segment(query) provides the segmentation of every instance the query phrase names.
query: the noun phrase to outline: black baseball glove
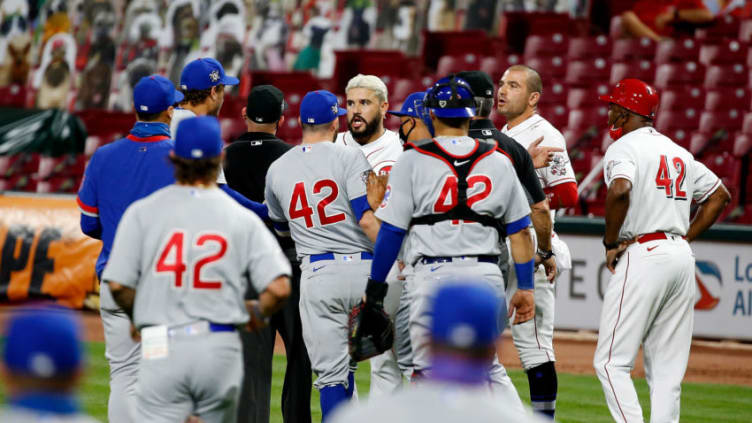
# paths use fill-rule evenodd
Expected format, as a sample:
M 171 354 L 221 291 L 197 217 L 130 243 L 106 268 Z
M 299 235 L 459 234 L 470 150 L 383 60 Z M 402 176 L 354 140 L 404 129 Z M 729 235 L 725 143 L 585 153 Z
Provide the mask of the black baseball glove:
M 394 327 L 391 319 L 383 309 L 383 300 L 388 289 L 388 284 L 369 279 L 366 291 L 366 302 L 362 301 L 351 310 L 349 317 L 349 332 L 348 343 L 350 356 L 356 362 L 365 360 L 384 352 L 392 347 L 394 339 Z

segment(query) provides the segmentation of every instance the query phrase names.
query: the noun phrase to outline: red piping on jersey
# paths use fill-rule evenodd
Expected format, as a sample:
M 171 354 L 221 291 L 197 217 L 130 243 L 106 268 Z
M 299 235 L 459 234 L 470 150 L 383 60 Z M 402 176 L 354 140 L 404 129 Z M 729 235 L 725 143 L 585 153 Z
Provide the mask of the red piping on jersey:
M 460 159 L 468 157 L 474 154 L 477 150 L 479 146 L 479 141 L 476 139 L 472 140 L 475 142 L 475 146 L 468 154 L 464 155 L 455 155 L 449 152 L 441 146 L 441 145 L 434 137 L 433 141 L 438 147 L 441 150 L 449 156 L 451 157 Z
M 84 211 L 88 213 L 97 214 L 98 214 L 98 209 L 99 208 L 86 205 L 80 198 L 81 197 L 77 197 L 76 199 L 79 207 Z
M 703 203 L 706 199 L 705 197 L 714 192 L 721 183 L 721 179 L 719 178 L 716 182 L 711 189 L 704 193 L 700 198 L 702 201 Z
M 497 146 L 496 151 L 506 156 L 512 163 L 514 166 L 514 161 L 510 155 L 505 151 L 498 146 L 498 143 Z
M 627 252 L 627 266 L 625 271 L 625 275 L 624 279 L 617 318 L 612 334 L 612 338 L 611 343 L 609 350 L 609 356 L 608 360 L 604 365 L 604 369 L 608 379 L 609 384 L 614 395 L 615 400 L 625 422 L 627 422 L 627 419 L 623 411 L 619 402 L 618 397 L 612 383 L 607 367 L 611 360 L 612 352 L 615 336 L 616 329 L 618 325 L 620 318 L 622 307 L 624 294 L 628 275 L 629 265 L 629 252 Z
M 155 142 L 162 141 L 170 139 L 170 137 L 168 136 L 162 135 L 158 135 L 146 137 L 139 137 L 132 134 L 127 134 L 126 138 L 132 141 L 139 142 Z
M 452 164 L 447 160 L 443 157 L 434 153 L 428 151 L 418 147 L 416 145 L 412 144 L 413 149 L 414 149 L 422 154 L 428 155 L 432 157 L 436 158 L 442 161 L 447 164 L 447 165 L 455 176 L 458 177 L 456 170 Z
M 366 154 L 366 158 L 370 157 L 371 155 L 384 149 L 384 147 L 380 147 L 382 148 L 379 148 L 371 152 L 367 155 Z

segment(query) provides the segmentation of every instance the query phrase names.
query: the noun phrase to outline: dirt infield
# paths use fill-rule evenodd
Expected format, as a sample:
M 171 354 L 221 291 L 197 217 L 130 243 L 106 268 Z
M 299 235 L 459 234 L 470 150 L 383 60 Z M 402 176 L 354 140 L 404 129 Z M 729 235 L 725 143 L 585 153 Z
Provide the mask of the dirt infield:
M 752 386 L 752 345 L 747 344 L 694 340 L 692 347 L 685 381 L 694 382 L 745 385 Z M 557 332 L 555 336 L 556 367 L 559 372 L 581 374 L 594 374 L 592 360 L 597 338 L 595 334 L 589 333 Z M 82 313 L 86 341 L 103 341 L 103 331 L 99 314 L 89 313 Z M 509 369 L 520 369 L 520 363 L 510 335 L 505 334 L 502 341 L 501 354 L 503 364 Z M 644 377 L 641 353 L 635 366 L 634 375 Z M 2 328 L 11 308 L 0 308 L 0 324 Z M 284 349 L 278 336 L 275 351 L 282 353 Z

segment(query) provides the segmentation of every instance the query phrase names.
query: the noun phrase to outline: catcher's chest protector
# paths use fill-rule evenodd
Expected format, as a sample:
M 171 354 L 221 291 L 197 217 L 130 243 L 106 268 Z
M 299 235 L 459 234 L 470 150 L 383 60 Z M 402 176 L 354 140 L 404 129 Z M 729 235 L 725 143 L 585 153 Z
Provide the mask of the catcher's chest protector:
M 407 143 L 403 146 L 405 150 L 413 149 L 418 152 L 438 159 L 448 166 L 457 178 L 457 204 L 447 212 L 420 216 L 412 219 L 410 225 L 432 225 L 439 222 L 449 220 L 461 220 L 475 222 L 503 231 L 502 227 L 498 220 L 494 217 L 477 213 L 467 205 L 467 192 L 468 186 L 467 179 L 475 165 L 481 160 L 494 152 L 497 147 L 495 141 L 475 139 L 476 147 L 469 155 L 461 156 L 452 155 L 446 151 L 434 140 L 427 140 Z

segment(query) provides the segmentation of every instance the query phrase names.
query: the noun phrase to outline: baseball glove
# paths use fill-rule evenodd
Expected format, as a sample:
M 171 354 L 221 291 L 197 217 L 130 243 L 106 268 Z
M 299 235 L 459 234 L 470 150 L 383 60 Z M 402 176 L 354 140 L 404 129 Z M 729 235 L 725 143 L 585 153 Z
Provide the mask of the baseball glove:
M 349 334 L 348 343 L 350 356 L 356 362 L 365 360 L 384 352 L 392 347 L 394 339 L 394 328 L 392 320 L 383 309 L 383 299 L 388 288 L 386 283 L 374 281 L 369 279 L 366 291 L 366 302 L 362 301 L 351 310 L 349 317 Z

